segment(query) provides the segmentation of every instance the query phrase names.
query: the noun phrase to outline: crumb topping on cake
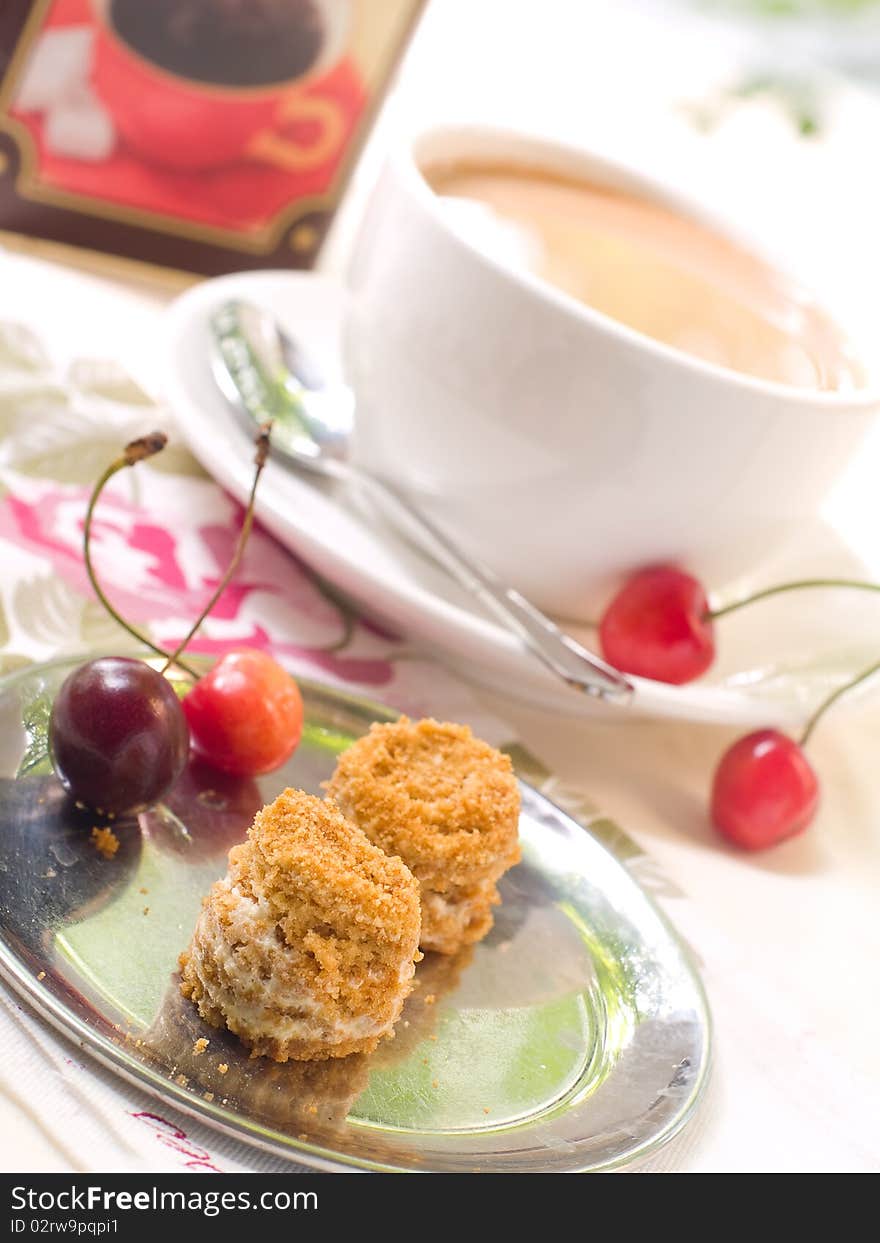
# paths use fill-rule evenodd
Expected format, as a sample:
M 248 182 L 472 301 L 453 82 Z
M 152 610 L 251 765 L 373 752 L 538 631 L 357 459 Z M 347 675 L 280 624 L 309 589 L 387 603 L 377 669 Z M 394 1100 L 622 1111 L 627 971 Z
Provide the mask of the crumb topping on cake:
M 374 724 L 368 733 L 340 756 L 335 773 L 325 788 L 350 818 L 383 850 L 401 856 L 422 883 L 442 891 L 456 885 L 468 886 L 489 875 L 496 877 L 520 858 L 516 834 L 521 801 L 510 758 L 476 737 L 467 726 L 426 719 L 414 722 L 405 717 L 392 724 Z
M 392 1028 L 410 988 L 418 953 L 420 914 L 418 883 L 401 860 L 387 857 L 331 803 L 289 788 L 258 814 L 245 843 L 230 850 L 228 873 L 207 894 L 189 949 L 181 955 L 182 991 L 195 1001 L 203 1018 L 216 1026 L 228 1026 L 253 1052 L 277 1059 L 320 1059 L 370 1051 Z
M 493 924 L 492 907 L 500 901 L 496 881 L 520 859 L 518 836 L 520 797 L 510 758 L 476 737 L 467 726 L 426 719 L 414 722 L 405 717 L 392 724 L 376 724 L 339 757 L 335 772 L 325 788 L 345 813 L 377 846 L 403 860 L 421 884 L 421 947 L 450 955 L 484 937 Z

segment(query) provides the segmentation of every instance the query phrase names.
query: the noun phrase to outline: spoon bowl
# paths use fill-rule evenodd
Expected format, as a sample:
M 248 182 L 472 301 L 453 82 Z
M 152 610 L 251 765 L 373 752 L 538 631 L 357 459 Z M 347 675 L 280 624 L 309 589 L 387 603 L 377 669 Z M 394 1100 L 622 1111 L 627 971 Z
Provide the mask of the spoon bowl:
M 347 460 L 354 427 L 354 396 L 347 384 L 327 382 L 316 362 L 278 324 L 272 316 L 254 304 L 236 299 L 223 305 L 211 320 L 216 347 L 210 359 L 215 380 L 229 403 L 248 425 L 272 420 L 272 448 L 301 466 L 329 476 L 339 475 L 334 465 Z

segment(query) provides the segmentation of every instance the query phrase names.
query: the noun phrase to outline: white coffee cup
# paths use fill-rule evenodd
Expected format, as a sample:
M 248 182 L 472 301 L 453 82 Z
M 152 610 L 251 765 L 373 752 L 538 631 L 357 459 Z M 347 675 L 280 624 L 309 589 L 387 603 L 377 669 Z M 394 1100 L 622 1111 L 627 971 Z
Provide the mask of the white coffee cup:
M 663 345 L 595 311 L 529 272 L 492 255 L 458 230 L 419 171 L 427 163 L 452 159 L 484 159 L 559 172 L 651 199 L 730 237 L 730 228 L 666 186 L 575 148 L 518 133 L 476 127 L 432 130 L 392 152 L 378 181 L 354 247 L 350 271 L 352 309 L 346 331 L 346 361 L 357 399 L 356 455 L 361 464 L 401 484 L 459 543 L 546 609 L 569 618 L 588 618 L 613 579 L 641 565 L 673 560 L 686 565 L 714 588 L 757 565 L 783 543 L 797 523 L 818 513 L 823 500 L 861 443 L 880 405 L 877 388 L 835 393 L 793 388 L 735 373 Z

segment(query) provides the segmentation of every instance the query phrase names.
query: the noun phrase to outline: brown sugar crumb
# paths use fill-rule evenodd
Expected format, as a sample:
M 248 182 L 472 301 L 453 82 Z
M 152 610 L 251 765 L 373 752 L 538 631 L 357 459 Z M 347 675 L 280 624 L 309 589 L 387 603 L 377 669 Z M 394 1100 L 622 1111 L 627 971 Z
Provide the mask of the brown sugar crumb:
M 142 887 L 139 888 L 139 893 L 143 895 L 145 895 L 149 892 L 148 888 L 142 886 Z
M 194 1042 L 193 1051 L 194 1056 L 197 1056 L 203 1053 L 208 1048 L 209 1040 L 205 1038 L 199 1038 Z
M 490 1112 L 490 1108 L 488 1107 L 484 1107 L 483 1110 L 484 1114 L 488 1115 Z
M 203 1099 L 210 1103 L 214 1100 L 214 1093 L 209 1091 L 203 1094 Z
M 225 1075 L 229 1069 L 228 1064 L 224 1063 L 220 1063 L 217 1069 L 221 1075 Z
M 424 999 L 424 1005 L 429 1006 L 435 1004 L 436 1000 L 436 994 L 427 994 Z
M 420 925 L 419 889 L 416 880 L 399 859 L 388 856 L 347 820 L 332 803 L 295 789 L 287 789 L 257 814 L 246 841 L 230 850 L 227 875 L 215 884 L 203 904 L 190 945 L 181 957 L 181 991 L 195 1002 L 203 1019 L 216 1027 L 226 1025 L 254 1055 L 279 1060 L 318 1061 L 372 1051 L 390 1032 L 402 1009 L 414 973 Z
M 112 830 L 106 827 L 93 826 L 91 833 L 91 839 L 98 853 L 107 859 L 112 859 L 118 851 L 120 844 L 119 840 Z
M 429 1037 L 429 1038 L 432 1042 L 436 1042 L 438 1038 L 436 1034 L 432 1033 Z
M 150 908 L 149 906 L 145 906 L 142 912 L 143 916 L 147 916 L 149 914 Z
M 493 925 L 492 908 L 500 902 L 496 881 L 520 859 L 518 832 L 520 795 L 510 758 L 475 736 L 467 726 L 427 719 L 415 722 L 404 717 L 392 724 L 376 724 L 339 757 L 334 774 L 324 787 L 346 816 L 386 853 L 401 858 L 421 884 L 421 949 L 451 954 L 482 939 Z
M 40 971 L 37 976 L 37 981 L 42 981 L 46 976 L 46 972 L 44 971 Z
M 176 1076 L 175 1081 L 178 1085 L 182 1087 L 186 1087 L 189 1081 L 187 1076 L 181 1073 Z
M 432 1085 L 431 1085 L 433 1089 L 437 1089 L 439 1086 L 439 1082 L 437 1079 L 433 1079 L 435 1080 L 432 1080 Z

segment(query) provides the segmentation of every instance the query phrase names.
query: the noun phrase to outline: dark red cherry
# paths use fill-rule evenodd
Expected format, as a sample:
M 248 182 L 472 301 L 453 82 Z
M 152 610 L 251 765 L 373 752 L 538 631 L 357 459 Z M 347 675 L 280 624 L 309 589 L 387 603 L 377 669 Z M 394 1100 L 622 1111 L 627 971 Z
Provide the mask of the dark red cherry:
M 68 676 L 55 697 L 49 724 L 49 748 L 56 774 L 74 799 L 95 811 L 118 815 L 140 811 L 161 799 L 184 769 L 189 749 L 189 731 L 180 701 L 166 678 L 141 660 L 121 657 L 105 657 L 85 663 Z

